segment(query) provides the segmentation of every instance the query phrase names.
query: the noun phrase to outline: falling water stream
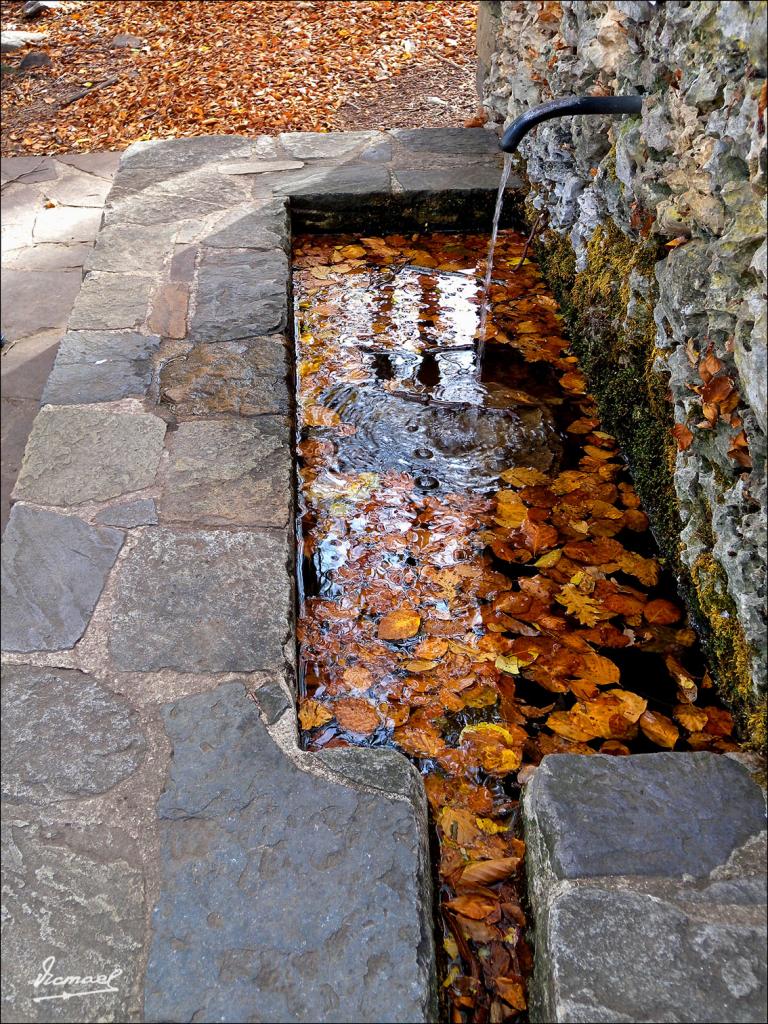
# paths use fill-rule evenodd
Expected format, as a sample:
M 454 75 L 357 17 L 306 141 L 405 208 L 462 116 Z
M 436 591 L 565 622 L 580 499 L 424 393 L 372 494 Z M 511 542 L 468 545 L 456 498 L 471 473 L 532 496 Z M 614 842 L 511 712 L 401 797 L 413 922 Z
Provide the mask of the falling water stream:
M 477 351 L 477 377 L 481 378 L 486 345 L 486 338 L 490 290 L 493 274 L 493 264 L 500 220 L 503 207 L 504 197 L 512 166 L 512 154 L 506 153 L 504 157 L 504 165 L 498 190 L 494 212 L 485 273 L 480 310 Z

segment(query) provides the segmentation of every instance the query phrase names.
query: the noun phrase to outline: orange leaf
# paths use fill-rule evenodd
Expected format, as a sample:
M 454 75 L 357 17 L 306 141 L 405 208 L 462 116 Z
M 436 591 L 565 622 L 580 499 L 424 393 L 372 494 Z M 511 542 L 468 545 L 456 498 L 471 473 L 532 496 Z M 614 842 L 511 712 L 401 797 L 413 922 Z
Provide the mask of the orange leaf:
M 299 709 L 299 719 L 302 729 L 306 731 L 318 727 L 327 723 L 334 717 L 333 712 L 328 709 L 328 707 L 313 699 L 305 699 L 301 701 Z
M 388 613 L 380 621 L 378 627 L 378 637 L 385 640 L 399 640 L 411 638 L 419 632 L 421 621 L 420 615 L 412 608 L 404 607 Z
M 677 441 L 678 448 L 681 452 L 687 450 L 692 444 L 694 437 L 693 432 L 684 424 L 678 423 L 672 428 L 672 432 Z
M 463 870 L 459 885 L 488 885 L 502 880 L 514 873 L 522 862 L 522 857 L 506 857 L 472 863 Z
M 678 621 L 682 618 L 682 612 L 680 608 L 670 601 L 663 599 L 655 599 L 647 603 L 643 610 L 643 614 L 646 620 L 651 624 L 666 625 L 674 623 Z
M 376 708 L 363 699 L 357 698 L 345 698 L 334 702 L 333 709 L 338 723 L 345 730 L 363 735 L 367 735 L 373 732 L 380 725 L 380 718 Z
M 679 737 L 679 730 L 669 718 L 659 713 L 646 710 L 640 717 L 639 722 L 640 728 L 647 738 L 658 745 L 667 749 L 673 749 Z
M 447 902 L 443 905 L 455 913 L 474 920 L 482 920 L 498 906 L 498 899 L 474 894 L 459 896 Z

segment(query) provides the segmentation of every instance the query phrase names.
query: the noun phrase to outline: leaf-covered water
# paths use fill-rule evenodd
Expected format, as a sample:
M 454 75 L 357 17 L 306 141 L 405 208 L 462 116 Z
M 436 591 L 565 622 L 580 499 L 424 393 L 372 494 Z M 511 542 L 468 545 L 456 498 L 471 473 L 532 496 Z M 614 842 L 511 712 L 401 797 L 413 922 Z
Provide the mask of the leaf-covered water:
M 596 407 L 562 332 L 558 311 L 533 261 L 520 262 L 525 240 L 513 232 L 501 232 L 497 244 L 482 372 L 478 377 L 476 349 L 487 239 L 474 235 L 301 237 L 295 246 L 295 275 L 302 559 L 300 720 L 307 748 L 392 744 L 409 756 L 423 774 L 438 839 L 446 997 L 452 1022 L 521 1020 L 526 1010 L 525 987 L 530 968 L 521 877 L 524 846 L 518 834 L 518 795 L 544 755 L 562 752 L 616 755 L 659 749 L 733 750 L 731 717 L 718 703 L 671 582 L 660 571 L 645 517 L 613 438 L 601 430 Z

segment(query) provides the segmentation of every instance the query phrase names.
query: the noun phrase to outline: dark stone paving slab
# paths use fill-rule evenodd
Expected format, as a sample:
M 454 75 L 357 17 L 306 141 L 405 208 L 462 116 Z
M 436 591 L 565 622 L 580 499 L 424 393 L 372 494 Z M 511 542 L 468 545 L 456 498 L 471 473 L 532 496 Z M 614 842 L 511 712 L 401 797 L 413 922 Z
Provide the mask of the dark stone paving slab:
M 57 650 L 71 647 L 82 635 L 123 541 L 123 532 L 107 527 L 94 528 L 73 517 L 17 505 L 12 510 L 2 543 L 2 649 L 8 651 Z
M 286 255 L 281 249 L 265 252 L 208 249 L 203 251 L 200 264 L 196 308 L 190 328 L 190 337 L 194 340 L 235 340 L 255 335 L 267 335 L 283 331 L 287 323 L 287 301 L 288 267 Z
M 151 499 L 139 499 L 113 506 L 99 513 L 95 517 L 96 522 L 106 525 L 127 528 L 145 525 L 156 525 L 158 521 L 155 501 Z
M 202 244 L 207 247 L 222 248 L 240 248 L 262 250 L 272 250 L 278 248 L 288 250 L 289 244 L 287 211 L 284 203 L 272 204 L 272 209 L 257 209 L 253 212 L 244 213 L 224 226 L 218 227 L 202 239 Z
M 153 915 L 153 937 L 146 979 L 145 1014 L 146 1021 L 210 1020 L 416 1022 L 435 1020 L 428 868 L 424 846 L 423 806 L 415 807 L 409 794 L 358 791 L 340 780 L 303 772 L 271 739 L 242 686 L 231 684 L 168 706 L 163 715 L 173 746 L 170 780 L 160 802 L 162 854 L 161 896 Z M 390 760 L 400 755 L 385 751 L 365 754 Z
M 429 154 L 440 154 L 451 157 L 482 156 L 499 156 L 499 142 L 495 133 L 481 128 L 472 129 L 456 128 L 429 128 L 427 129 L 393 129 L 390 134 L 400 145 L 413 152 Z
M 69 319 L 69 329 L 74 330 L 110 330 L 131 329 L 140 325 L 147 315 L 152 287 L 152 278 L 125 274 L 115 275 L 110 273 L 92 272 L 83 281 L 78 300 Z
M 475 190 L 488 191 L 497 189 L 499 184 L 500 169 L 485 162 L 473 165 L 459 165 L 452 167 L 442 167 L 418 168 L 398 167 L 394 172 L 394 177 L 400 188 L 407 192 L 428 194 L 445 191 L 471 191 Z
M 222 414 L 233 414 L 247 417 L 272 413 L 286 414 L 289 410 L 288 379 L 288 353 L 286 343 L 281 335 L 228 342 L 203 342 L 191 348 L 189 352 L 172 357 L 163 365 L 160 375 L 160 388 L 162 401 L 169 405 L 177 416 L 206 416 Z
M 105 792 L 131 775 L 143 761 L 146 749 L 145 737 L 135 714 L 125 702 L 111 693 L 90 677 L 79 672 L 39 669 L 27 666 L 4 666 L 2 672 L 3 799 L 16 803 L 45 804 L 74 797 L 86 797 Z
M 529 886 L 536 928 L 536 963 L 530 1020 L 548 1022 L 643 1021 L 760 1022 L 765 1019 L 766 971 L 765 796 L 746 768 L 732 758 L 706 753 L 661 753 L 620 758 L 559 755 L 545 758 L 526 790 L 524 800 Z
M 7 809 L 3 819 L 3 950 L 2 995 L 4 1020 L 18 1022 L 138 1021 L 136 988 L 141 985 L 140 959 L 145 930 L 144 881 L 135 845 L 126 837 L 106 839 L 105 828 L 84 829 L 68 821 L 40 822 L 27 812 Z M 52 978 L 103 975 L 109 980 L 109 991 L 86 998 L 47 999 L 63 987 L 53 988 Z M 65 992 L 85 991 L 96 986 L 69 984 Z
M 0 276 L 3 299 L 0 320 L 3 332 L 9 342 L 45 330 L 58 328 L 64 323 L 81 286 L 81 274 L 79 270 L 35 271 L 3 269 Z
M 185 523 L 204 526 L 250 526 L 287 527 L 292 515 L 292 456 L 287 440 L 287 425 L 284 417 L 261 417 L 257 420 L 236 421 L 197 421 L 182 423 L 170 436 L 168 461 L 162 472 L 162 489 L 159 505 L 160 520 L 164 523 Z
M 42 403 L 59 405 L 106 402 L 132 396 L 143 397 L 148 390 L 152 374 L 152 355 L 159 347 L 160 337 L 134 332 L 70 331 L 62 339 L 54 367 L 43 392 Z
M 37 416 L 28 442 L 23 464 L 14 492 L 14 498 L 43 505 L 72 506 L 88 501 L 102 501 L 150 486 L 154 480 L 162 452 L 166 425 L 160 418 L 144 412 L 128 413 L 117 412 L 107 406 L 45 406 Z
M 285 659 L 284 647 L 292 630 L 292 543 L 286 531 L 200 531 L 176 532 L 169 529 L 145 529 L 134 549 L 123 560 L 116 582 L 108 642 L 112 659 L 121 670 L 147 672 L 170 668 L 189 673 L 238 672 L 282 669 Z

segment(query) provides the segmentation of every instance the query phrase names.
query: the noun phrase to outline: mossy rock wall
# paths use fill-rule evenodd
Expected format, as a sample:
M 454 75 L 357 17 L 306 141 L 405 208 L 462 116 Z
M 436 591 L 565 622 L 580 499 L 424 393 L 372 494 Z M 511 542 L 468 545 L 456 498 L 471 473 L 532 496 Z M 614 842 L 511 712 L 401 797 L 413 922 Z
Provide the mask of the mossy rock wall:
M 766 220 L 766 3 L 500 3 L 495 52 L 483 89 L 487 110 L 505 124 L 530 106 L 558 95 L 640 92 L 646 96 L 642 118 L 563 118 L 541 125 L 521 146 L 520 161 L 532 187 L 527 198 L 530 219 L 543 213 L 537 253 L 568 317 L 572 335 L 607 427 L 621 440 L 662 552 L 701 631 L 720 690 L 739 714 L 746 739 L 765 745 L 766 639 Z M 712 370 L 721 383 L 705 388 Z

